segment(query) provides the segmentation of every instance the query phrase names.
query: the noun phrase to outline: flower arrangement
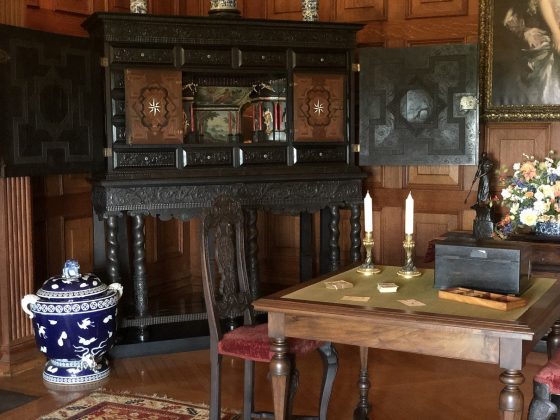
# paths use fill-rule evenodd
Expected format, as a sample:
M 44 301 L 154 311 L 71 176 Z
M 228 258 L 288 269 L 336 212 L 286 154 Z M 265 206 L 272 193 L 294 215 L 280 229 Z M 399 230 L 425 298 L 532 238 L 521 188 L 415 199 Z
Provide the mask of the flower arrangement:
M 549 156 L 542 161 L 537 160 L 534 156 L 523 155 L 525 160 L 513 165 L 513 175 L 508 177 L 507 170 L 500 176 L 500 180 L 506 183 L 501 192 L 501 205 L 507 208 L 508 212 L 502 220 L 497 224 L 497 230 L 505 237 L 519 228 L 528 227 L 532 229 L 540 222 L 560 222 L 560 159 L 554 159 L 554 152 L 550 151 Z

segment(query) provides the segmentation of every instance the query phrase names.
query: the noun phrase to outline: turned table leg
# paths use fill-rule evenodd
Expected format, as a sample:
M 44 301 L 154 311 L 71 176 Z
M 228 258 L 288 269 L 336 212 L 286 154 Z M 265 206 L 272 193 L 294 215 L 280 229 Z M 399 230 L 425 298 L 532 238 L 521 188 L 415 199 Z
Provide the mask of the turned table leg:
M 287 389 L 289 381 L 290 371 L 290 362 L 287 356 L 288 346 L 285 338 L 271 338 L 271 351 L 273 352 L 273 356 L 270 365 L 271 380 L 272 384 L 274 407 L 274 418 L 277 420 L 285 420 L 288 418 L 287 411 L 287 398 L 288 394 Z
M 520 370 L 508 369 L 503 372 L 500 376 L 500 380 L 505 386 L 503 390 L 501 391 L 499 399 L 499 406 L 501 419 L 506 420 L 522 420 L 524 402 L 523 395 L 519 387 L 520 385 L 524 383 L 524 376 Z
M 554 353 L 559 346 L 560 342 L 560 321 L 557 320 L 553 325 L 550 332 L 547 337 L 547 351 L 548 359 L 551 359 Z
M 368 400 L 370 385 L 368 370 L 368 347 L 360 347 L 360 373 L 358 382 L 359 396 L 360 394 L 359 401 L 354 411 L 353 420 L 368 420 L 368 415 L 371 409 L 371 405 Z

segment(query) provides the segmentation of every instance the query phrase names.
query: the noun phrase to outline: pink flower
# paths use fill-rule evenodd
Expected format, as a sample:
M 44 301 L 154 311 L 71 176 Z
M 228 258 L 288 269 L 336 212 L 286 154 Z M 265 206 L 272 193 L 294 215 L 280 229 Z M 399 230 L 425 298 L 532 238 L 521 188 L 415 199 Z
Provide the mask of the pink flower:
M 528 181 L 536 177 L 536 169 L 533 163 L 531 162 L 524 162 L 521 167 L 520 170 L 522 173 L 526 181 Z

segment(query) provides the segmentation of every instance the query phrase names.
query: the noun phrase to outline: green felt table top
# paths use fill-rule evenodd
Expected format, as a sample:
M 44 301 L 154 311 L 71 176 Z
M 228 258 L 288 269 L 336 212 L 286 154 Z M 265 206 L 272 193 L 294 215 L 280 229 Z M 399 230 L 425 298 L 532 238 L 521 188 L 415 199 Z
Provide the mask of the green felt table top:
M 338 274 L 283 296 L 283 298 L 328 303 L 338 303 L 373 308 L 391 309 L 447 315 L 453 315 L 496 320 L 516 320 L 549 289 L 556 280 L 552 278 L 531 278 L 531 285 L 521 296 L 528 301 L 526 306 L 506 311 L 438 298 L 438 290 L 434 288 L 434 273 L 432 269 L 421 269 L 422 275 L 411 279 L 404 279 L 396 274 L 400 267 L 386 266 L 377 266 L 383 270 L 380 274 L 365 276 L 356 272 L 355 268 Z M 335 290 L 326 288 L 325 281 L 344 280 L 353 284 L 351 288 Z M 380 293 L 377 288 L 378 282 L 392 282 L 399 286 L 397 293 Z M 398 301 L 413 299 L 426 305 L 424 306 L 408 306 Z M 351 299 L 360 299 L 363 301 L 355 301 Z

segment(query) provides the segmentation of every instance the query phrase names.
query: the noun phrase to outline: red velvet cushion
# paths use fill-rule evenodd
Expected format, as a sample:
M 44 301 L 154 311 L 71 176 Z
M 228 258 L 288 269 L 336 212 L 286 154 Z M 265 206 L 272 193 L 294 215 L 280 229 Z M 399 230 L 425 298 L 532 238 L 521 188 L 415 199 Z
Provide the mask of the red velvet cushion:
M 552 357 L 547 363 L 544 368 L 541 369 L 538 374 L 534 377 L 534 381 L 548 385 L 549 389 L 552 394 L 560 394 L 560 350 L 556 350 Z
M 240 358 L 263 362 L 269 362 L 272 358 L 273 354 L 270 350 L 270 339 L 268 336 L 268 328 L 267 324 L 261 324 L 254 326 L 243 326 L 236 329 L 225 334 L 218 344 L 218 352 L 223 355 L 235 356 Z M 319 341 L 293 338 L 287 338 L 290 353 L 299 354 L 307 353 L 320 347 L 323 343 Z

